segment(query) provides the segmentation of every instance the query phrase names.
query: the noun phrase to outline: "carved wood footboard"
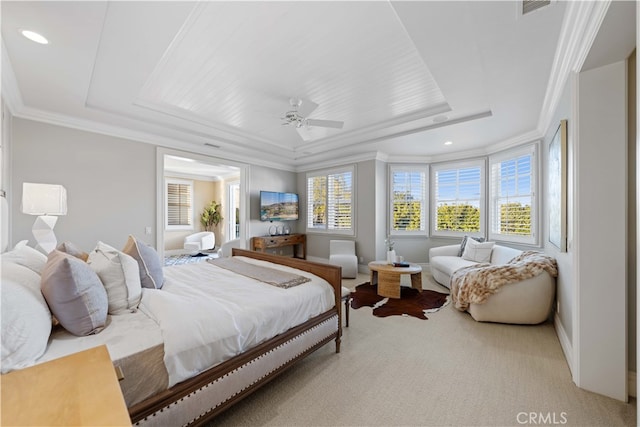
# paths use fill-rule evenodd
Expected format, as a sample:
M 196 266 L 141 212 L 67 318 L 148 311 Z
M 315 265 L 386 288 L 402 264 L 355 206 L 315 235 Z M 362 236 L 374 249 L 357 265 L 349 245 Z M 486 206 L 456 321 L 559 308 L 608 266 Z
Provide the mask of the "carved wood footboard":
M 296 362 L 331 341 L 335 339 L 336 353 L 340 351 L 342 317 L 341 306 L 341 267 L 233 248 L 233 255 L 244 256 L 288 266 L 312 273 L 328 281 L 334 289 L 335 304 L 332 309 L 252 349 L 144 401 L 129 408 L 131 419 L 135 425 L 153 426 L 180 425 L 199 425 L 204 423 L 269 382 Z

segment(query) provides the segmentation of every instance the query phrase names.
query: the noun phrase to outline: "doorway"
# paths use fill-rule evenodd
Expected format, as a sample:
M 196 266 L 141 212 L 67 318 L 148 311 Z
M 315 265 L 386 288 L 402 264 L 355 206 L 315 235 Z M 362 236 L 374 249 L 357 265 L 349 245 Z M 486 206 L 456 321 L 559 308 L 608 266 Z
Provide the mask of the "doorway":
M 188 235 L 206 230 L 200 220 L 203 210 L 213 202 L 221 205 L 222 220 L 209 231 L 214 231 L 215 243 L 214 251 L 227 241 L 239 238 L 241 242 L 240 247 L 245 247 L 246 223 L 249 210 L 249 198 L 247 192 L 247 184 L 248 165 L 199 154 L 161 148 L 157 149 L 157 206 L 156 247 L 161 257 L 185 253 L 184 238 Z M 178 227 L 169 223 L 175 217 L 169 214 L 170 209 L 175 209 L 176 201 L 169 196 L 170 184 L 175 185 L 176 180 L 190 183 L 190 193 L 181 199 L 179 209 L 186 213 L 187 219 Z

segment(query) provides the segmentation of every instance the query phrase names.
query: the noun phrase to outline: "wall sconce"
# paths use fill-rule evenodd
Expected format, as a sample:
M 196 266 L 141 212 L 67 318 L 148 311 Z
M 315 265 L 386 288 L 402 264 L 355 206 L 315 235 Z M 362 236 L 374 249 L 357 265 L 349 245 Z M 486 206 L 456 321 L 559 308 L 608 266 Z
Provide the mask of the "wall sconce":
M 28 183 L 23 183 L 22 208 L 22 212 L 26 214 L 38 216 L 32 228 L 33 234 L 41 250 L 48 254 L 56 247 L 57 241 L 53 229 L 57 221 L 57 216 L 67 214 L 67 197 L 66 190 L 62 185 L 52 184 Z

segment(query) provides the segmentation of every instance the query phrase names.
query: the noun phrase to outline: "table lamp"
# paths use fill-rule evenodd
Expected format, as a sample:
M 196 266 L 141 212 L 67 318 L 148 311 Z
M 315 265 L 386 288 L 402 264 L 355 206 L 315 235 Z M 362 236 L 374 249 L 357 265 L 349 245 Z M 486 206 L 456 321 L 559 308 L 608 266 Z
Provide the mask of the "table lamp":
M 40 249 L 47 254 L 51 252 L 57 245 L 57 241 L 53 229 L 57 221 L 57 216 L 67 214 L 67 199 L 66 190 L 62 185 L 52 184 L 30 183 L 23 183 L 22 208 L 22 212 L 26 214 L 38 216 L 32 228 L 32 232 Z

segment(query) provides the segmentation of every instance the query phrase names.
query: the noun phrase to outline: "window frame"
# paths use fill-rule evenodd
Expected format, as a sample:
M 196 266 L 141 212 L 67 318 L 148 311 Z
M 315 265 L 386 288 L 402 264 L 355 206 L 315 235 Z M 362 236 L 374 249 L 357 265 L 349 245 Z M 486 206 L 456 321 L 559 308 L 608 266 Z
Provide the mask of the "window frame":
M 540 176 L 539 142 L 535 142 L 511 148 L 488 156 L 488 195 L 487 199 L 488 207 L 488 219 L 487 217 L 489 239 L 495 241 L 500 241 L 535 246 L 539 245 L 539 229 L 540 225 L 539 220 L 540 200 L 539 196 Z M 498 208 L 497 204 L 499 199 L 494 194 L 494 178 L 493 166 L 509 160 L 515 160 L 528 154 L 531 155 L 530 173 L 531 189 L 531 236 L 506 235 L 495 231 L 493 222 Z
M 305 217 L 305 225 L 306 233 L 311 234 L 327 234 L 355 236 L 356 224 L 356 165 L 341 167 L 308 172 L 305 179 L 306 187 L 306 199 L 305 204 L 306 208 Z M 314 227 L 309 225 L 310 216 L 313 211 L 313 207 L 309 203 L 310 196 L 309 187 L 309 180 L 318 177 L 325 177 L 328 184 L 330 174 L 331 175 L 345 174 L 343 173 L 351 173 L 351 195 L 350 206 L 351 224 L 349 229 L 332 229 L 328 228 L 328 219 L 325 218 L 326 222 L 323 227 Z M 328 191 L 324 202 L 325 206 L 329 206 Z
M 430 180 L 429 169 L 429 165 L 423 164 L 419 165 L 411 164 L 390 164 L 388 168 L 388 199 L 389 197 L 388 225 L 389 235 L 394 236 L 426 236 L 429 232 L 429 208 L 430 204 L 429 195 L 429 184 Z M 407 172 L 411 173 L 416 172 L 424 174 L 424 186 L 422 190 L 421 213 L 422 229 L 418 230 L 394 230 L 394 178 L 395 172 Z
M 486 199 L 487 191 L 487 162 L 486 158 L 477 158 L 468 160 L 434 163 L 430 165 L 430 184 L 429 188 L 430 194 L 429 198 L 430 202 L 430 215 L 429 228 L 431 236 L 438 237 L 460 238 L 466 235 L 486 238 L 486 233 L 487 203 Z M 480 228 L 479 232 L 459 231 L 436 230 L 437 220 L 437 212 L 436 187 L 437 183 L 436 176 L 438 172 L 446 170 L 471 168 L 472 167 L 480 167 L 480 197 L 479 202 L 480 216 L 479 220 Z
M 164 191 L 165 193 L 165 218 L 164 225 L 166 231 L 188 231 L 195 230 L 195 210 L 194 203 L 195 199 L 194 188 L 194 181 L 191 180 L 169 177 L 165 177 Z M 183 185 L 187 185 L 190 187 L 191 201 L 191 224 L 189 225 L 182 224 L 178 225 L 169 225 L 169 184 Z

